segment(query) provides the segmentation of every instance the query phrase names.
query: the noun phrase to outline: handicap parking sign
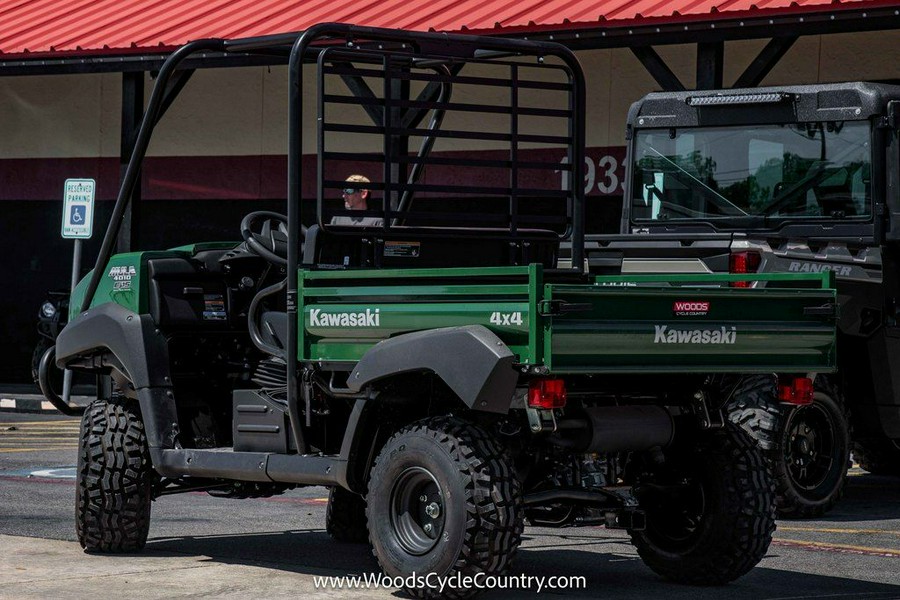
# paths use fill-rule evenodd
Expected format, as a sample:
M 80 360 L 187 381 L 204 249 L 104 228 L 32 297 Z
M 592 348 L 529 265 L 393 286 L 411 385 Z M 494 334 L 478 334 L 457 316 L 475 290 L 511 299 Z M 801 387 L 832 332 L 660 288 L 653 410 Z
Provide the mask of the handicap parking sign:
M 85 223 L 86 206 L 74 204 L 70 206 L 70 210 L 69 223 L 76 225 L 81 225 Z
M 92 235 L 93 210 L 95 191 L 95 181 L 91 179 L 69 179 L 65 181 L 64 196 L 64 204 L 62 228 L 62 238 L 87 239 Z

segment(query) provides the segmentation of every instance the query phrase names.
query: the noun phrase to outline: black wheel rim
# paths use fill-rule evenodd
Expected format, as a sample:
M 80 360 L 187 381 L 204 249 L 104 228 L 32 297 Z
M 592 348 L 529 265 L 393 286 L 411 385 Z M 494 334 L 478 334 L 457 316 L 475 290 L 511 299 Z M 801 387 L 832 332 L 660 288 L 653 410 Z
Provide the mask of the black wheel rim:
M 669 551 L 675 551 L 692 546 L 695 539 L 701 529 L 706 510 L 706 497 L 702 486 L 698 480 L 692 478 L 683 480 L 680 484 L 661 486 L 652 494 L 653 500 L 648 506 L 648 514 L 647 523 L 648 533 L 657 544 Z
M 835 420 L 827 409 L 816 402 L 809 405 L 796 408 L 790 415 L 786 429 L 785 461 L 791 480 L 797 488 L 809 491 L 814 490 L 826 483 L 835 464 L 837 448 L 835 433 Z
M 443 492 L 435 477 L 427 469 L 420 467 L 410 467 L 400 474 L 393 486 L 391 493 L 391 521 L 392 529 L 398 541 L 405 551 L 416 556 L 424 555 L 434 548 L 443 533 L 445 520 L 445 506 Z

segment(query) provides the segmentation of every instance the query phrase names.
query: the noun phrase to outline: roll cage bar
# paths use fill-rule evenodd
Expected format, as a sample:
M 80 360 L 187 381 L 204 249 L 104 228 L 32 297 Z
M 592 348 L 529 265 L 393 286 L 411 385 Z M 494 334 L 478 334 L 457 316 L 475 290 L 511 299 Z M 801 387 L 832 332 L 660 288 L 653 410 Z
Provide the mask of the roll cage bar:
M 188 79 L 192 71 L 179 68 L 186 59 L 198 53 L 216 52 L 288 58 L 289 88 L 287 217 L 288 235 L 286 301 L 287 321 L 286 360 L 287 364 L 289 417 L 299 448 L 303 448 L 298 397 L 297 353 L 297 315 L 298 270 L 300 263 L 302 153 L 303 88 L 303 63 L 318 63 L 321 77 L 322 60 L 329 53 L 345 59 L 357 51 L 368 56 L 385 56 L 385 64 L 399 57 L 414 66 L 438 65 L 443 72 L 436 79 L 440 91 L 451 82 L 460 65 L 473 61 L 535 57 L 541 64 L 545 57 L 557 57 L 569 76 L 568 91 L 569 105 L 563 113 L 568 120 L 568 131 L 565 140 L 567 149 L 567 161 L 554 167 L 569 173 L 569 188 L 560 195 L 566 202 L 568 223 L 562 237 L 571 238 L 573 271 L 583 271 L 584 243 L 583 217 L 584 212 L 583 174 L 584 164 L 584 76 L 576 57 L 569 49 L 556 43 L 491 37 L 384 29 L 337 23 L 321 23 L 301 32 L 232 40 L 205 39 L 189 42 L 170 55 L 161 68 L 149 100 L 101 247 L 85 293 L 83 310 L 90 306 L 116 241 L 124 214 L 138 179 L 154 128 Z M 444 94 L 432 89 L 432 96 L 405 120 L 405 131 L 424 138 L 423 146 L 413 165 L 411 177 L 416 177 L 433 142 L 433 126 L 439 126 L 442 107 L 449 104 Z M 414 180 L 393 190 L 387 176 L 384 183 L 383 226 L 385 230 L 396 224 L 414 191 L 441 191 L 440 186 L 416 185 Z M 317 219 L 322 227 L 324 190 L 341 186 L 344 182 L 326 181 L 322 167 L 323 151 L 320 143 L 317 186 L 318 202 Z M 511 158 L 504 164 L 516 170 L 518 141 L 516 137 L 517 112 L 511 111 L 512 133 L 504 138 L 512 143 Z M 504 189 L 510 195 L 510 233 L 516 233 L 516 201 L 517 181 L 514 177 Z M 427 130 L 415 130 L 415 124 L 433 107 L 436 112 Z M 392 161 L 402 160 L 387 147 L 383 158 L 386 175 Z M 371 102 L 365 102 L 365 89 L 353 90 L 365 110 L 372 116 Z M 395 207 L 390 205 L 388 192 L 398 193 L 399 204 Z M 387 114 L 391 97 L 389 93 L 384 100 L 383 114 Z M 391 127 L 387 124 L 382 130 L 387 139 Z M 321 118 L 318 125 L 320 142 L 323 125 Z M 541 144 L 540 139 L 527 140 Z

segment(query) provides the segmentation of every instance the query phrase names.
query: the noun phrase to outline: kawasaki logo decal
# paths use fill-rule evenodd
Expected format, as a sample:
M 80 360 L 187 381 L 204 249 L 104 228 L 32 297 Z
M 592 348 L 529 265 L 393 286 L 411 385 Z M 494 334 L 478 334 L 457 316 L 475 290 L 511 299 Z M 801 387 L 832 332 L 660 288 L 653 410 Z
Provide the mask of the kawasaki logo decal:
M 115 266 L 111 267 L 108 276 L 113 279 L 114 283 L 113 289 L 116 291 L 127 291 L 132 289 L 132 278 L 137 274 L 135 266 L 129 265 L 126 266 Z
M 326 313 L 319 309 L 311 309 L 310 314 L 310 326 L 315 327 L 380 327 L 380 309 L 367 309 L 362 312 L 352 312 Z
M 709 345 L 726 344 L 730 345 L 736 343 L 737 332 L 734 326 L 728 328 L 724 326 L 718 329 L 671 329 L 666 325 L 655 325 L 655 331 L 654 344 L 700 344 Z

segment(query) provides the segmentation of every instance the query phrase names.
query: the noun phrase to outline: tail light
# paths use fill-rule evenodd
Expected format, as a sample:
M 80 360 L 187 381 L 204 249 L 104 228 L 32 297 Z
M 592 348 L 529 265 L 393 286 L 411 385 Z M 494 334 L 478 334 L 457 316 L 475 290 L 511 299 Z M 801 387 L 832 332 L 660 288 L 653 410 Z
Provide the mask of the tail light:
M 779 382 L 778 389 L 778 397 L 781 402 L 797 405 L 807 405 L 812 403 L 814 390 L 813 380 L 805 377 L 798 377 L 783 383 Z
M 564 380 L 560 379 L 539 379 L 531 381 L 529 386 L 528 403 L 529 407 L 543 409 L 552 409 L 563 408 L 566 404 L 566 393 Z
M 761 256 L 758 252 L 744 251 L 731 253 L 729 261 L 729 272 L 735 274 L 756 273 L 761 263 Z M 730 287 L 747 288 L 752 284 L 748 281 L 731 282 Z

